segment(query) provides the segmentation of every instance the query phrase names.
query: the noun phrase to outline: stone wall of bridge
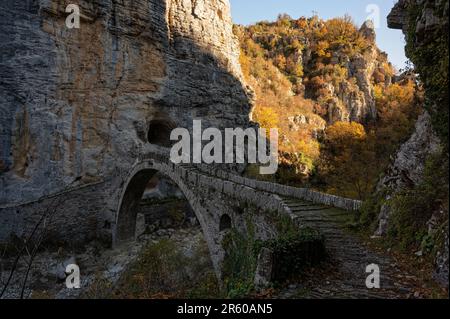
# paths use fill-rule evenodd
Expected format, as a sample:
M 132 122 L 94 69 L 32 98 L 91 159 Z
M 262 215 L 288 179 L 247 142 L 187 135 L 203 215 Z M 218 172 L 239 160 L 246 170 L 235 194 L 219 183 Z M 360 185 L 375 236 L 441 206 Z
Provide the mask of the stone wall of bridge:
M 87 241 L 100 239 L 107 245 L 120 245 L 122 241 L 134 240 L 137 214 L 135 202 L 141 198 L 146 183 L 158 171 L 176 183 L 193 209 L 200 224 L 209 247 L 212 261 L 219 276 L 224 253 L 222 246 L 222 240 L 229 228 L 233 227 L 245 235 L 250 225 L 254 228 L 257 239 L 266 240 L 278 236 L 276 228 L 273 224 L 273 214 L 288 215 L 294 221 L 295 217 L 279 196 L 263 191 L 259 191 L 246 185 L 212 176 L 190 166 L 175 165 L 168 160 L 167 153 L 162 151 L 148 154 L 136 162 L 131 171 L 127 172 L 118 171 L 114 178 L 43 197 L 39 200 L 11 206 L 0 207 L 0 242 L 7 242 L 13 237 L 27 239 L 38 225 L 33 240 L 37 240 L 43 233 L 47 242 L 59 245 L 74 246 L 82 245 Z M 252 212 L 251 216 L 244 214 L 242 207 L 251 207 Z M 223 219 L 229 220 L 229 226 L 223 227 Z
M 240 176 L 232 172 L 224 171 L 208 165 L 197 165 L 198 169 L 210 175 L 242 185 L 245 185 L 256 190 L 278 195 L 287 197 L 291 197 L 315 203 L 338 208 L 350 211 L 358 211 L 361 207 L 363 202 L 358 200 L 351 199 L 316 191 L 306 188 L 298 188 L 265 181 L 261 181 Z
M 219 275 L 224 253 L 221 243 L 227 229 L 233 227 L 246 235 L 250 222 L 256 229 L 257 239 L 266 240 L 278 236 L 273 219 L 274 214 L 288 217 L 299 226 L 298 218 L 283 201 L 282 196 L 286 196 L 349 210 L 358 210 L 361 202 L 303 189 L 249 179 L 208 165 L 177 165 L 170 162 L 167 149 L 149 146 L 130 171 L 117 171 L 116 176 L 103 181 L 44 197 L 39 200 L 18 205 L 0 207 L 0 242 L 8 241 L 13 236 L 27 238 L 39 224 L 38 233 L 44 228 L 47 241 L 63 245 L 75 246 L 94 239 L 100 239 L 108 245 L 119 245 L 122 241 L 135 240 L 137 207 L 147 183 L 156 172 L 162 173 L 176 183 L 191 206 L 199 221 L 210 250 L 212 260 Z M 243 213 L 242 207 L 250 207 L 254 213 L 249 216 Z M 222 222 L 224 218 L 229 221 L 230 226 L 223 229 Z

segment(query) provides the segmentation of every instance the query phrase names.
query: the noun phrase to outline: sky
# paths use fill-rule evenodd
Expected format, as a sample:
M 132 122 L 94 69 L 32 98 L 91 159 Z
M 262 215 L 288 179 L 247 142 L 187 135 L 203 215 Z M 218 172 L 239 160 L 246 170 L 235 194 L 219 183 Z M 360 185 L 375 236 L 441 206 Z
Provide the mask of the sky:
M 298 18 L 302 16 L 310 17 L 314 14 L 318 14 L 320 18 L 327 19 L 342 16 L 346 14 L 350 15 L 359 27 L 368 17 L 375 21 L 379 20 L 379 24 L 376 29 L 377 37 L 377 44 L 380 49 L 388 53 L 389 61 L 398 69 L 404 68 L 407 59 L 404 53 L 405 40 L 401 30 L 396 30 L 388 29 L 386 19 L 386 17 L 397 0 L 230 0 L 231 4 L 233 21 L 237 24 L 248 25 L 259 21 L 266 20 L 271 21 L 276 20 L 277 16 L 282 13 L 287 13 L 293 18 Z

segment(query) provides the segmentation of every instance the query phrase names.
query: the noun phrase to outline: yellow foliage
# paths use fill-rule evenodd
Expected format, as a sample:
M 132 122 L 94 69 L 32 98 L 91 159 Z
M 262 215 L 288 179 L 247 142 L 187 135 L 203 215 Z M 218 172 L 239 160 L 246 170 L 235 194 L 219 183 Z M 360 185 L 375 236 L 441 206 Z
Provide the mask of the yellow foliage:
M 369 192 L 390 156 L 405 137 L 409 135 L 418 113 L 418 102 L 417 85 L 411 80 L 386 86 L 387 80 L 396 72 L 387 60 L 387 55 L 380 53 L 376 58 L 377 66 L 371 79 L 378 116 L 377 121 L 363 125 L 356 123 L 338 122 L 327 128 L 323 140 L 317 141 L 317 133 L 321 136 L 320 128 L 325 124 L 320 122 L 328 113 L 330 103 L 337 103 L 338 108 L 344 103 L 341 96 L 334 96 L 329 87 L 330 82 L 336 88 L 345 83 L 351 92 L 358 90 L 357 79 L 349 73 L 345 61 L 366 53 L 366 49 L 374 44 L 370 42 L 360 33 L 350 17 L 337 18 L 326 21 L 316 16 L 294 20 L 286 15 L 281 15 L 277 22 L 263 22 L 247 27 L 235 27 L 241 44 L 241 66 L 247 83 L 253 88 L 256 98 L 253 119 L 265 128 L 278 128 L 280 135 L 280 158 L 291 166 L 318 168 L 322 184 L 342 195 L 363 198 Z M 299 115 L 304 115 L 309 120 L 298 125 L 291 120 Z M 310 51 L 308 63 L 303 60 L 305 47 Z
M 316 46 L 316 54 L 320 57 L 330 57 L 331 55 L 332 54 L 328 52 L 328 50 L 330 46 L 328 42 L 326 41 L 319 41 Z
M 402 142 L 408 137 L 413 129 L 416 120 L 420 112 L 421 98 L 420 92 L 413 81 L 405 81 L 407 82 L 393 84 L 384 89 L 379 86 L 375 86 L 375 98 L 378 115 L 378 122 L 376 126 L 376 136 L 378 152 L 381 156 L 388 157 L 398 146 Z
M 384 92 L 384 88 L 380 85 L 374 85 L 373 90 L 374 97 L 376 101 L 380 101 L 383 97 Z
M 350 16 L 345 16 L 342 18 L 336 18 L 328 20 L 325 23 L 327 31 L 324 35 L 324 40 L 330 44 L 330 47 L 341 46 L 345 46 L 349 49 L 348 53 L 353 53 L 353 50 L 359 50 L 367 48 L 368 43 L 358 31 L 355 25 L 352 20 Z
M 262 128 L 270 129 L 273 128 L 278 128 L 279 126 L 279 117 L 278 115 L 272 108 L 260 106 L 260 107 L 255 108 L 253 115 L 254 115 L 254 120 L 259 123 Z
M 314 161 L 318 159 L 320 155 L 320 145 L 316 140 L 308 139 L 310 140 L 305 139 L 301 139 L 303 140 L 300 140 L 294 145 L 295 151 L 303 154 Z
M 321 177 L 328 186 L 328 190 L 345 196 L 363 199 L 370 194 L 378 175 L 378 170 L 376 158 L 376 153 L 370 139 L 363 126 L 358 123 L 337 122 L 326 130 L 326 136 L 321 155 L 319 170 Z
M 352 144 L 356 141 L 360 141 L 366 139 L 366 132 L 364 126 L 358 123 L 354 122 L 341 122 L 339 121 L 330 126 L 326 130 L 326 141 L 333 147 L 340 148 L 344 148 Z

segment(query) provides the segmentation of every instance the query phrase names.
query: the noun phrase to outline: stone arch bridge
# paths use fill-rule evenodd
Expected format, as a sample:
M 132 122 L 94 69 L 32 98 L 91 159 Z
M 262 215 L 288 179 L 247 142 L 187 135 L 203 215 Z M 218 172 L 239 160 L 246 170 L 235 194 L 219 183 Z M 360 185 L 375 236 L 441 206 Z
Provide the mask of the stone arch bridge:
M 134 240 L 136 227 L 137 209 L 147 184 L 152 177 L 158 172 L 170 178 L 181 190 L 194 211 L 203 231 L 215 269 L 219 275 L 224 253 L 221 243 L 226 230 L 233 226 L 244 233 L 249 222 L 256 226 L 256 237 L 265 240 L 277 235 L 270 217 L 265 214 L 271 212 L 286 216 L 300 226 L 309 226 L 300 218 L 303 212 L 325 210 L 329 207 L 336 207 L 348 211 L 358 210 L 362 202 L 321 193 L 306 189 L 290 187 L 273 183 L 254 180 L 223 170 L 215 166 L 175 164 L 169 160 L 169 149 L 149 144 L 140 157 L 128 172 L 118 171 L 116 175 L 108 179 L 87 185 L 67 189 L 63 192 L 51 195 L 32 202 L 0 207 L 0 242 L 9 240 L 11 236 L 28 237 L 38 225 L 43 224 L 50 240 L 71 245 L 77 245 L 92 239 L 103 239 L 106 243 L 114 246 L 126 241 Z M 243 213 L 242 207 L 253 206 L 259 213 L 253 216 L 251 220 Z M 307 204 L 300 204 L 290 201 L 293 198 L 303 201 Z

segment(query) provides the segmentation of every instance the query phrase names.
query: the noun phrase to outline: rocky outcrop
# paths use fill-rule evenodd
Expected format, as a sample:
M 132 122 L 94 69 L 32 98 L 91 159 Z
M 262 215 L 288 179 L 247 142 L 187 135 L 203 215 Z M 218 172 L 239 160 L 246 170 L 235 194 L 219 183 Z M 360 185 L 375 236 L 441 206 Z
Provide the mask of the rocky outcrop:
M 423 43 L 426 39 L 426 38 L 431 39 L 435 31 L 442 28 L 448 26 L 448 15 L 449 3 L 447 0 L 439 0 L 435 1 L 431 0 L 399 0 L 393 8 L 387 18 L 388 27 L 394 29 L 402 29 L 406 36 L 410 27 L 414 28 L 413 30 L 418 40 L 417 44 Z M 414 21 L 415 25 L 410 25 L 408 19 L 409 19 L 408 10 L 415 5 L 418 15 L 417 20 Z
M 362 25 L 360 28 L 359 32 L 363 35 L 363 37 L 370 41 L 371 43 L 375 43 L 376 39 L 376 35 L 374 22 L 371 20 L 366 20 Z
M 379 192 L 386 190 L 388 191 L 388 197 L 385 199 L 389 200 L 393 195 L 401 190 L 412 188 L 420 183 L 422 179 L 425 163 L 428 157 L 440 149 L 440 142 L 434 133 L 432 127 L 429 114 L 425 112 L 419 118 L 416 124 L 415 131 L 409 140 L 401 146 L 394 160 L 385 176 L 381 179 L 376 190 Z M 378 228 L 375 234 L 378 236 L 382 236 L 386 234 L 388 225 L 389 217 L 391 212 L 388 203 L 381 208 L 378 224 Z
M 369 45 L 363 53 L 358 53 L 352 57 L 337 50 L 332 60 L 334 64 L 344 65 L 349 78 L 334 86 L 330 83 L 331 89 L 329 95 L 333 97 L 328 105 L 328 122 L 333 123 L 337 121 L 352 121 L 363 122 L 376 119 L 377 113 L 373 91 L 374 84 L 390 85 L 391 81 L 390 71 L 385 68 L 389 65 L 386 53 L 382 53 L 376 46 L 376 35 L 374 26 L 372 21 L 368 20 L 361 27 L 359 31 L 364 38 L 368 40 Z
M 135 162 L 143 146 L 149 142 L 158 144 L 168 140 L 171 128 L 177 126 L 190 127 L 193 118 L 201 118 L 207 124 L 223 127 L 248 126 L 250 103 L 244 86 L 238 61 L 239 49 L 233 32 L 228 0 L 124 0 L 75 0 L 70 2 L 81 6 L 81 29 L 70 29 L 65 25 L 67 0 L 18 1 L 5 0 L 0 3 L 0 49 L 2 53 L 0 66 L 0 205 L 15 205 L 63 190 L 68 186 L 76 187 L 105 180 L 119 169 L 127 169 Z
M 365 21 L 359 29 L 349 21 L 334 19 L 326 21 L 317 17 L 293 19 L 288 16 L 280 16 L 276 22 L 262 22 L 245 27 L 240 26 L 236 28 L 240 38 L 242 47 L 246 57 L 256 64 L 252 72 L 247 72 L 249 78 L 254 77 L 262 86 L 268 77 L 275 78 L 276 71 L 265 72 L 265 77 L 258 78 L 264 73 L 257 66 L 265 63 L 256 57 L 255 51 L 264 56 L 264 60 L 270 63 L 265 68 L 269 69 L 273 66 L 279 71 L 284 79 L 292 83 L 292 90 L 291 94 L 309 99 L 320 106 L 319 110 L 314 111 L 330 124 L 339 121 L 355 121 L 363 123 L 376 119 L 377 115 L 374 93 L 375 85 L 386 86 L 391 85 L 394 72 L 393 67 L 389 62 L 386 54 L 379 49 L 376 44 L 376 33 L 373 21 Z M 274 82 L 281 82 L 278 86 L 267 87 L 263 94 L 276 88 L 275 91 L 280 91 L 287 85 L 274 78 Z M 339 35 L 340 28 L 347 28 L 346 35 Z M 256 102 L 263 105 L 268 106 L 262 101 Z
M 376 33 L 372 21 L 368 20 L 360 28 L 359 33 L 367 40 L 368 46 L 363 52 L 352 55 L 344 50 L 337 50 L 332 53 L 331 63 L 337 71 L 343 74 L 341 79 L 336 84 L 336 81 L 328 81 L 322 85 L 319 89 L 328 98 L 319 97 L 319 102 L 326 108 L 327 114 L 325 118 L 329 124 L 339 121 L 354 121 L 363 123 L 367 121 L 376 119 L 377 113 L 373 92 L 374 84 L 380 84 L 386 86 L 392 82 L 392 74 L 391 67 L 387 59 L 387 55 L 379 50 L 376 45 Z M 308 49 L 305 49 L 306 55 L 309 56 Z M 306 73 L 309 67 L 305 65 Z M 309 60 L 306 56 L 303 60 Z
M 311 131 L 314 138 L 317 138 L 322 135 L 326 128 L 326 122 L 320 116 L 313 114 L 301 114 L 297 115 L 288 117 L 289 130 L 296 132 L 303 128 L 307 127 Z
M 387 188 L 394 190 L 403 189 L 419 184 L 423 176 L 424 164 L 429 155 L 439 151 L 440 141 L 434 133 L 432 127 L 429 114 L 425 111 L 419 118 L 416 124 L 414 133 L 407 142 L 402 145 L 396 155 L 394 160 L 387 173 L 379 182 L 378 189 Z
M 410 139 L 399 150 L 387 174 L 380 182 L 378 186 L 378 191 L 387 190 L 388 195 L 385 199 L 389 202 L 390 198 L 401 190 L 412 189 L 420 184 L 423 180 L 423 174 L 426 161 L 431 154 L 435 154 L 443 149 L 446 142 L 437 137 L 436 123 L 442 123 L 442 117 L 447 118 L 448 112 L 448 90 L 447 85 L 443 86 L 430 77 L 442 76 L 446 74 L 448 84 L 448 70 L 440 74 L 435 74 L 442 71 L 434 62 L 427 57 L 443 54 L 448 56 L 448 52 L 436 52 L 435 45 L 441 45 L 446 46 L 445 39 L 446 33 L 448 47 L 448 20 L 449 0 L 400 0 L 396 4 L 387 18 L 389 28 L 402 29 L 407 41 L 406 53 L 415 65 L 424 83 L 427 111 L 418 120 L 415 131 Z M 435 276 L 443 285 L 448 287 L 449 258 L 448 225 L 448 196 L 447 205 L 442 204 L 440 208 L 433 212 L 431 219 L 427 222 L 428 234 L 434 238 L 440 238 L 435 247 L 436 267 Z M 389 218 L 392 213 L 388 205 L 384 205 L 381 210 L 376 235 L 385 235 L 389 222 Z M 448 123 L 447 132 L 438 136 L 448 135 Z M 448 64 L 440 67 L 448 69 Z M 443 62 L 439 58 L 438 65 Z M 448 148 L 447 153 L 441 156 L 448 156 Z

